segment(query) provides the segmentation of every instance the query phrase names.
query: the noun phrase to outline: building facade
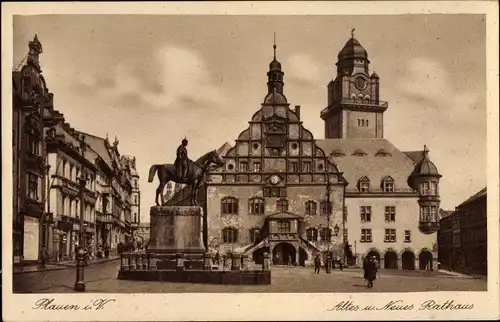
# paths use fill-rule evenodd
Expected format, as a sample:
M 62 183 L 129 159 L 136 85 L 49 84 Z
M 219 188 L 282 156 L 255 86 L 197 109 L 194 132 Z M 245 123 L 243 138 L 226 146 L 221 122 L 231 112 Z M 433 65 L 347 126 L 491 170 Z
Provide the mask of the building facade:
M 13 172 L 13 262 L 17 264 L 24 262 L 35 262 L 40 260 L 41 249 L 46 237 L 45 228 L 47 222 L 51 222 L 51 217 L 43 210 L 46 197 L 46 190 L 47 164 L 43 128 L 43 115 L 46 108 L 52 105 L 53 95 L 48 91 L 39 62 L 40 55 L 42 51 L 42 45 L 35 34 L 34 38 L 28 45 L 29 49 L 26 62 L 20 70 L 13 71 L 12 75 L 13 95 L 12 99 L 13 111 L 12 143 L 13 151 L 12 160 Z
M 141 222 L 138 227 L 136 234 L 137 238 L 139 239 L 138 242 L 139 243 L 144 246 L 148 244 L 149 243 L 150 235 L 150 223 L 148 222 Z
M 135 157 L 121 156 L 118 150 L 118 140 L 112 146 L 108 140 L 101 139 L 102 147 L 96 144 L 97 137 L 75 130 L 53 104 L 54 95 L 47 88 L 39 62 L 42 46 L 36 35 L 30 43 L 26 62 L 20 70 L 13 71 L 13 247 L 14 263 L 28 263 L 41 260 L 42 249 L 45 245 L 49 255 L 48 261 L 73 260 L 76 243 L 87 246 L 94 252 L 97 244 L 109 243 L 114 249 L 119 241 L 124 241 L 126 234 L 130 235 L 133 228 L 133 220 L 140 221 L 140 194 L 138 182 L 139 176 L 135 168 Z M 80 192 L 79 177 L 86 176 L 83 201 Z M 105 202 L 106 191 L 113 191 L 115 197 L 110 204 Z M 103 222 L 110 222 L 108 234 L 103 233 Z M 83 211 L 83 226 L 80 227 L 81 208 Z
M 429 159 L 429 150 L 425 146 L 423 151 L 402 152 L 384 138 L 384 113 L 388 108 L 388 103 L 380 100 L 380 79 L 378 75 L 369 71 L 370 63 L 367 52 L 356 39 L 352 36 L 339 53 L 335 78 L 327 86 L 328 105 L 320 114 L 325 123 L 325 139 L 316 141 L 318 145 L 331 156 L 348 182 L 345 192 L 346 216 L 346 237 L 358 263 L 366 256 L 375 256 L 380 262 L 380 267 L 398 269 L 437 269 L 437 231 L 439 227 L 439 181 L 441 177 L 436 167 Z
M 459 205 L 453 213 L 441 219 L 441 228 L 439 234 L 439 261 L 443 268 L 455 271 L 466 273 L 487 274 L 487 189 L 485 188 L 480 191 Z
M 223 154 L 227 165 L 208 174 L 206 192 L 200 192 L 199 202 L 204 205 L 207 216 L 205 245 L 225 253 L 238 250 L 260 262 L 263 252 L 269 252 L 274 264 L 292 263 L 306 265 L 315 254 L 331 252 L 334 257 L 346 257 L 352 263 L 360 264 L 366 256 L 376 256 L 382 268 L 403 269 L 437 269 L 437 231 L 439 227 L 439 181 L 441 176 L 429 156 L 429 150 L 402 152 L 383 137 L 383 116 L 389 104 L 380 100 L 380 77 L 375 73 L 369 73 L 368 53 L 355 38 L 351 36 L 338 56 L 336 75 L 327 87 L 327 107 L 319 114 L 325 123 L 325 139 L 317 139 L 302 125 L 300 105 L 291 109 L 284 93 L 284 73 L 275 55 L 269 67 L 266 95 L 261 106 L 253 116 L 247 129 L 240 133 L 235 145 Z M 182 189 L 172 197 L 168 204 L 182 204 Z

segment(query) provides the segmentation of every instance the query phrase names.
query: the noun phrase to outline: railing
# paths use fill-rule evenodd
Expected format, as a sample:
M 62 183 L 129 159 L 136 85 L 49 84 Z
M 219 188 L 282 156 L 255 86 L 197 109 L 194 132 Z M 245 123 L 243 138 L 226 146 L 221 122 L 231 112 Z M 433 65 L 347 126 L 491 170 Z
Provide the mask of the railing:
M 372 107 L 378 107 L 387 108 L 388 106 L 388 102 L 377 100 L 368 99 L 360 98 L 342 98 L 334 103 L 346 104 L 363 106 Z M 329 110 L 329 106 L 321 111 L 322 115 L 328 112 Z
M 121 262 L 120 269 L 122 271 L 154 271 L 158 270 L 157 264 L 158 260 L 156 253 L 149 253 L 145 251 L 130 251 L 128 252 L 122 252 L 120 255 Z M 248 270 L 248 262 L 245 260 L 247 256 L 238 254 L 229 254 L 231 262 L 231 271 Z M 211 271 L 213 266 L 213 256 L 207 253 L 203 255 L 203 271 Z M 186 260 L 183 254 L 176 254 L 176 271 L 183 271 L 187 268 L 185 264 Z M 268 271 L 270 267 L 269 253 L 264 253 L 264 260 L 262 266 L 262 271 Z

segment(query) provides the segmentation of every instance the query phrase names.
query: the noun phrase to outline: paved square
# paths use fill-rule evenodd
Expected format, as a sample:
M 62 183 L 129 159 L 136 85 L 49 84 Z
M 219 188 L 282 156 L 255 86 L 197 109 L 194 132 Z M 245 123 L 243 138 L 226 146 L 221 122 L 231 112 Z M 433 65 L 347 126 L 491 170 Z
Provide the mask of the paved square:
M 196 284 L 159 282 L 129 281 L 115 279 L 118 273 L 119 261 L 106 262 L 85 268 L 86 291 L 94 293 L 171 293 L 194 292 L 211 292 L 215 293 L 228 292 L 240 293 L 245 292 L 305 292 L 309 293 L 318 292 L 334 292 L 338 293 L 365 292 L 414 292 L 437 291 L 487 291 L 487 279 L 462 278 L 449 276 L 442 274 L 430 274 L 422 272 L 413 272 L 382 271 L 380 278 L 375 281 L 374 289 L 365 289 L 361 269 L 350 269 L 342 271 L 336 270 L 327 275 L 323 269 L 320 274 L 313 274 L 313 268 L 296 268 L 272 267 L 272 285 L 263 285 L 253 286 Z M 63 270 L 22 274 L 14 274 L 14 292 L 31 293 L 65 293 L 72 292 L 76 274 L 74 267 Z

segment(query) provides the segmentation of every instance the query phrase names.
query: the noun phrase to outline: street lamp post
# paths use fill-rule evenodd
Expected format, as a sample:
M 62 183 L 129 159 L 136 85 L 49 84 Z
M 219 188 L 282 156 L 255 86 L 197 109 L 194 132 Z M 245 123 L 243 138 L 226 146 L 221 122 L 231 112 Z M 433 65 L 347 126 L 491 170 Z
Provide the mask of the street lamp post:
M 330 193 L 331 195 L 331 185 L 330 178 L 331 177 L 327 176 L 327 183 L 326 187 L 327 199 L 326 212 L 327 210 L 327 262 L 325 266 L 326 272 L 327 273 L 331 273 L 331 263 L 332 259 L 330 254 L 331 232 L 330 224 L 331 218 L 331 210 L 332 212 Z
M 83 232 L 84 226 L 85 204 L 85 191 L 87 179 L 86 174 L 82 167 L 81 175 L 79 179 L 80 197 L 80 219 L 79 240 L 79 244 L 78 248 L 76 252 L 76 279 L 74 287 L 74 290 L 78 292 L 85 292 L 84 269 L 84 263 L 87 252 L 83 244 L 84 235 Z M 82 136 L 82 139 L 80 143 L 80 147 L 82 158 L 85 158 L 85 136 Z

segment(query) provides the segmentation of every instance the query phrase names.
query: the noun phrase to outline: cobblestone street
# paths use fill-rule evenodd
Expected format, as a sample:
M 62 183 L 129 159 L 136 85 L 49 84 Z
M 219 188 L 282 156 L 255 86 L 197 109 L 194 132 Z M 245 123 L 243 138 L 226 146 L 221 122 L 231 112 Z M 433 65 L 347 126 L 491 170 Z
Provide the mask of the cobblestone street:
M 445 274 L 435 273 L 431 275 L 420 272 L 409 271 L 405 272 L 389 271 L 382 271 L 380 278 L 376 280 L 374 288 L 369 290 L 364 287 L 361 270 L 357 269 L 352 269 L 341 271 L 336 270 L 329 274 L 325 274 L 324 269 L 319 275 L 313 274 L 313 268 L 294 268 L 272 267 L 272 285 L 247 286 L 227 285 L 187 284 L 160 282 L 126 281 L 116 279 L 118 273 L 119 261 L 106 262 L 85 268 L 86 291 L 91 293 L 164 293 L 201 292 L 272 292 L 337 292 L 341 293 L 352 292 L 413 292 L 436 291 L 487 291 L 487 279 L 453 277 Z M 76 273 L 74 267 L 63 270 L 20 274 L 14 274 L 14 292 L 27 293 L 72 293 Z

